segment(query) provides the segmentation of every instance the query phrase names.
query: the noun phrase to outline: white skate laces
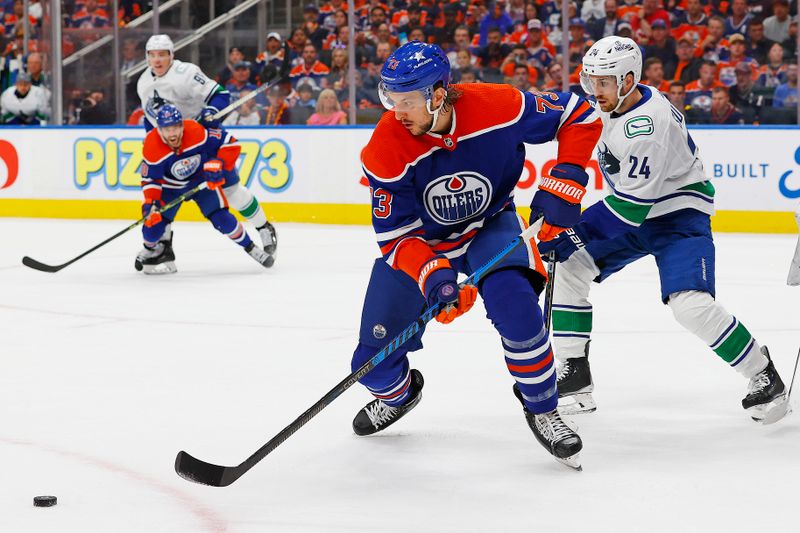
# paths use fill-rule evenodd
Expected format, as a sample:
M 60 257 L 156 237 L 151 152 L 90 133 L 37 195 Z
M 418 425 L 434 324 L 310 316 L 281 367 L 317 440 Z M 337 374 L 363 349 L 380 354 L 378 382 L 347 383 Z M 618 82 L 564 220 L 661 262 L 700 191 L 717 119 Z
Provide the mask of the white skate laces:
M 386 405 L 383 401 L 378 401 L 365 407 L 364 409 L 373 426 L 377 429 L 382 425 L 390 421 L 395 415 L 397 411 L 397 408 Z
M 569 359 L 567 359 L 558 369 L 557 377 L 557 381 L 558 381 L 562 380 L 565 376 L 569 374 L 570 370 L 570 366 Z
M 759 373 L 750 380 L 749 389 L 750 394 L 758 393 L 770 385 L 770 380 L 766 369 Z
M 556 411 L 550 411 L 552 412 L 535 415 L 535 420 L 538 428 L 542 435 L 549 441 L 553 443 L 558 442 L 573 435 L 572 431 L 566 423 L 561 418 Z

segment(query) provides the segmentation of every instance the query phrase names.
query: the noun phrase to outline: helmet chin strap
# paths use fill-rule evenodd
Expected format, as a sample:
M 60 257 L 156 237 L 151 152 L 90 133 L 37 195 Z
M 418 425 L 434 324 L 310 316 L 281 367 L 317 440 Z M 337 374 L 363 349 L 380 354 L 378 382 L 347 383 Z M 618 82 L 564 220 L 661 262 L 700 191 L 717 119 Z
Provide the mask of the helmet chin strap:
M 617 112 L 622 105 L 624 101 L 624 99 L 631 95 L 636 88 L 638 84 L 634 83 L 631 89 L 625 94 L 621 94 L 624 81 L 624 76 L 621 84 L 620 82 L 618 93 L 619 98 L 618 103 L 612 112 Z
M 431 105 L 432 99 L 428 99 L 430 100 L 426 100 L 426 108 L 427 112 L 433 116 L 431 127 L 426 131 L 431 132 L 435 130 L 440 113 L 444 105 L 444 98 L 440 106 L 435 110 L 431 110 Z

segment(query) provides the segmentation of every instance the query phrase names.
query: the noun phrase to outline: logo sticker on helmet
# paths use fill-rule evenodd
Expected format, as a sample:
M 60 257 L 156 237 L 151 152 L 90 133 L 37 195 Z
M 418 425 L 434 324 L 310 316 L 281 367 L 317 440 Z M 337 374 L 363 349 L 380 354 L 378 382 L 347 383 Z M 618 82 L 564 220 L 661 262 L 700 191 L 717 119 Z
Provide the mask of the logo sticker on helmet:
M 387 60 L 387 68 L 391 70 L 396 70 L 399 65 L 399 61 L 397 59 L 391 58 Z
M 437 222 L 444 225 L 453 225 L 473 217 L 478 216 L 488 208 L 492 194 L 492 186 L 490 180 L 479 173 L 470 171 L 447 175 L 436 178 L 430 182 L 426 188 L 423 196 L 426 209 L 430 216 Z

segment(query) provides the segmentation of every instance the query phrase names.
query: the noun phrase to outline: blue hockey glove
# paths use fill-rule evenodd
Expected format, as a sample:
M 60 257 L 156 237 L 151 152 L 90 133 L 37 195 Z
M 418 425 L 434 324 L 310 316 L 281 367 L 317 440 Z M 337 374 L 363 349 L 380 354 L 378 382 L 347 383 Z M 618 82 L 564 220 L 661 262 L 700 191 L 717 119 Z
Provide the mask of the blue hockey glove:
M 559 163 L 552 168 L 549 176 L 542 176 L 539 187 L 532 200 L 530 223 L 532 224 L 540 217 L 544 218 L 542 227 L 537 237 L 539 241 L 547 241 L 566 228 L 574 226 L 579 221 L 581 210 L 580 203 L 585 193 L 589 175 L 581 168 L 575 165 L 564 163 Z
M 212 159 L 203 164 L 203 168 L 205 176 L 209 189 L 214 190 L 224 187 L 225 182 L 225 172 L 222 161 L 218 159 Z
M 559 233 L 549 241 L 539 241 L 538 248 L 540 254 L 545 255 L 551 252 L 555 252 L 555 258 L 557 262 L 562 262 L 568 259 L 574 253 L 585 246 L 589 239 L 584 229 L 578 224 Z
M 474 304 L 477 297 L 477 288 L 471 285 L 459 289 L 457 282 L 457 274 L 452 268 L 447 258 L 438 256 L 430 260 L 422 267 L 418 281 L 420 289 L 425 297 L 429 307 L 438 303 L 442 304 L 442 310 L 436 315 L 436 320 L 446 324 L 470 310 Z
M 201 110 L 200 114 L 199 121 L 205 128 L 210 129 L 220 129 L 220 123 L 219 119 L 214 119 L 213 117 L 219 110 L 213 107 L 207 106 Z

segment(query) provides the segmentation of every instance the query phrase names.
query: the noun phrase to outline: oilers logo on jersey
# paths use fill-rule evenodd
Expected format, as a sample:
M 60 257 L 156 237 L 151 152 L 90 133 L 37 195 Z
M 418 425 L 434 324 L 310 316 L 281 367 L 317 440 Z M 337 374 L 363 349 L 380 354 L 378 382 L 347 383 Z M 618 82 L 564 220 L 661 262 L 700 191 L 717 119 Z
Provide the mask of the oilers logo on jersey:
M 178 160 L 171 166 L 170 171 L 177 179 L 187 179 L 196 173 L 200 166 L 202 158 L 200 154 L 196 154 L 190 157 Z
M 492 197 L 492 187 L 490 179 L 476 172 L 461 172 L 454 175 L 445 175 L 430 181 L 424 193 L 425 207 L 432 218 L 441 225 L 452 225 L 474 217 L 478 216 L 486 210 Z

